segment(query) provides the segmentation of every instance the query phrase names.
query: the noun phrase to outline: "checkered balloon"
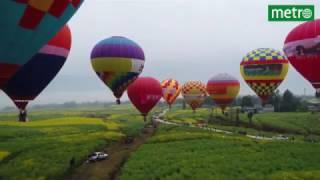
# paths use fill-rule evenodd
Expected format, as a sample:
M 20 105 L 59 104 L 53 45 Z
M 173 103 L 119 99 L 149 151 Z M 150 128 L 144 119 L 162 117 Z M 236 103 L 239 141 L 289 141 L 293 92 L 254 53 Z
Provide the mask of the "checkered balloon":
M 183 96 L 185 101 L 189 104 L 192 109 L 195 110 L 200 107 L 204 101 L 207 94 L 206 89 L 206 85 L 204 84 L 200 81 L 189 81 L 185 83 L 182 88 L 182 96 Z
M 279 51 L 273 49 L 267 48 L 261 48 L 252 51 L 247 54 L 243 59 L 240 65 L 241 74 L 244 79 L 251 88 L 261 99 L 265 104 L 268 99 L 278 87 L 285 78 L 287 74 L 289 66 L 287 58 Z

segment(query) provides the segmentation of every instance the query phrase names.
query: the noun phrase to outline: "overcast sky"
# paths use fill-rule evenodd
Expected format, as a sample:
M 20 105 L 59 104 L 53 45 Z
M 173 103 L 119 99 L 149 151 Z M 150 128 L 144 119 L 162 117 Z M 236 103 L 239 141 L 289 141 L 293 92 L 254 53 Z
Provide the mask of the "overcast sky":
M 146 57 L 146 63 L 142 76 L 152 76 L 160 80 L 173 77 L 183 83 L 188 80 L 200 80 L 206 83 L 209 78 L 219 73 L 226 72 L 238 78 L 241 82 L 241 94 L 254 94 L 242 79 L 239 69 L 239 63 L 247 52 L 257 48 L 273 48 L 281 50 L 287 33 L 299 23 L 295 22 L 267 22 L 267 10 L 268 4 L 314 4 L 316 8 L 316 17 L 318 17 L 319 5 L 319 0 L 279 0 L 275 1 L 259 0 L 86 0 L 78 12 L 69 22 L 73 37 L 73 43 L 70 55 L 65 65 L 57 77 L 37 99 L 33 104 L 60 103 L 73 100 L 78 101 L 114 101 L 111 91 L 98 79 L 91 67 L 90 60 L 90 53 L 94 45 L 99 41 L 110 36 L 119 35 L 127 37 L 138 43 L 144 50 Z M 313 90 L 310 84 L 305 80 L 291 67 L 287 77 L 280 87 L 281 91 L 289 88 L 296 94 L 303 94 L 305 87 L 308 94 L 313 94 Z M 7 106 L 12 104 L 5 94 L 0 93 L 0 107 Z M 123 99 L 128 99 L 125 94 Z

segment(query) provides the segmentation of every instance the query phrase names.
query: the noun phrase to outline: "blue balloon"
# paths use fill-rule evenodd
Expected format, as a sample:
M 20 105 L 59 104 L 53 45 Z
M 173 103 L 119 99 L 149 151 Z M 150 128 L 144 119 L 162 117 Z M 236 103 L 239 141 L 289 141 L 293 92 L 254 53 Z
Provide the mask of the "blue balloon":
M 17 72 L 19 68 L 32 58 L 33 55 L 36 54 L 39 49 L 50 40 L 71 17 L 78 9 L 84 0 L 50 0 L 52 1 L 44 0 L 1 0 L 0 3 L 0 78 L 0 90 L 4 86 L 7 81 Z

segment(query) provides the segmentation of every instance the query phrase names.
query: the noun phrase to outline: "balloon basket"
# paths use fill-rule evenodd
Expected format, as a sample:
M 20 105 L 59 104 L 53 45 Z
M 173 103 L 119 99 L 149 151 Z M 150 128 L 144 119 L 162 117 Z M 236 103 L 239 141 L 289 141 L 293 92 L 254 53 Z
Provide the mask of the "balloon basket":
M 121 103 L 120 99 L 117 99 L 116 101 L 117 105 L 120 105 Z

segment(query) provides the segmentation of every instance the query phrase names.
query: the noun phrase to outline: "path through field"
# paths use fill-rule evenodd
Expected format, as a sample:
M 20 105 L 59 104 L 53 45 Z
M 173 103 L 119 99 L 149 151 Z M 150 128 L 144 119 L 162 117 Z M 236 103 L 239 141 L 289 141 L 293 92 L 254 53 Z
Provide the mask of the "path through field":
M 103 161 L 94 163 L 85 163 L 80 167 L 70 176 L 65 179 L 70 180 L 86 180 L 115 179 L 119 174 L 123 165 L 129 157 L 131 153 L 135 152 L 144 142 L 154 134 L 154 129 L 150 127 L 146 132 L 139 136 L 134 139 L 133 143 L 129 144 L 125 144 L 124 142 L 119 142 L 112 145 L 105 149 L 104 151 L 109 154 L 109 158 Z M 170 122 L 163 119 L 160 117 L 164 117 L 168 110 L 164 110 L 159 114 L 153 116 L 153 121 L 157 122 L 161 124 L 167 124 L 177 126 L 186 126 L 181 124 Z M 210 131 L 218 133 L 230 134 L 234 134 L 234 132 L 227 131 L 219 129 L 206 127 L 202 127 L 191 125 L 188 127 L 199 128 L 205 131 Z M 251 135 L 246 135 L 247 137 L 258 140 L 288 140 L 285 138 L 273 137 L 273 138 Z
M 288 138 L 287 137 L 275 136 L 271 138 L 270 137 L 266 137 L 254 135 L 247 134 L 246 136 L 252 139 L 261 140 L 288 140 Z M 160 118 L 160 117 L 164 117 L 164 116 L 168 111 L 168 109 L 165 110 L 157 116 L 156 116 L 154 120 L 159 123 L 171 125 L 180 126 L 184 126 L 186 125 L 170 122 L 165 120 Z M 188 125 L 189 127 L 198 128 L 202 129 L 203 130 L 215 132 L 219 133 L 230 134 L 234 134 L 234 132 L 228 131 L 223 130 L 215 128 L 205 127 L 198 126 L 192 125 Z
M 72 180 L 102 180 L 109 179 L 111 180 L 116 178 L 122 166 L 130 155 L 133 152 L 137 150 L 139 146 L 143 144 L 147 139 L 153 135 L 155 129 L 151 128 L 145 128 L 145 132 L 141 135 L 135 138 L 131 144 L 126 144 L 123 142 L 119 142 L 109 147 L 104 150 L 109 155 L 108 159 L 103 161 L 92 163 L 85 163 L 74 172 L 71 176 L 66 178 L 67 180 L 71 179 Z

